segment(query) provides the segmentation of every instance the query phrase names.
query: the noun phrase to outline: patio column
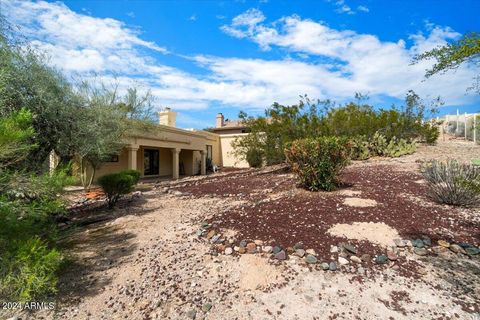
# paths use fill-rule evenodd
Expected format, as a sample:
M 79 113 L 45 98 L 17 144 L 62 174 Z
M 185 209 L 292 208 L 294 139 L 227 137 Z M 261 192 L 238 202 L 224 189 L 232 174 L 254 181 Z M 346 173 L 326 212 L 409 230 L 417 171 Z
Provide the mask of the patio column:
M 139 148 L 137 147 L 127 147 L 128 157 L 128 169 L 138 170 L 137 165 L 137 152 Z
M 200 151 L 201 155 L 201 175 L 206 175 L 206 160 L 207 152 L 205 150 L 201 150 L 203 151 Z
M 179 177 L 179 154 L 181 150 L 180 148 L 173 148 L 171 149 L 172 153 L 172 178 L 174 179 L 178 179 Z

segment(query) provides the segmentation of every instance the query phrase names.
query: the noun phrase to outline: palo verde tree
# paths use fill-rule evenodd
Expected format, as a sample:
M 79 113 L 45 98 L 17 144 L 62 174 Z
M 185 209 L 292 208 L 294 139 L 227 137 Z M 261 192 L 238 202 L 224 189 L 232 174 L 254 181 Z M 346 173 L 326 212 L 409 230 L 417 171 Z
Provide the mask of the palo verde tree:
M 468 63 L 480 66 L 480 33 L 471 33 L 466 35 L 459 40 L 458 41 L 434 48 L 419 55 L 414 58 L 413 63 L 417 63 L 423 60 L 435 60 L 435 62 L 431 68 L 426 70 L 425 78 L 428 78 L 436 74 L 441 74 L 451 70 L 457 69 L 462 64 Z M 476 75 L 473 85 L 469 89 L 474 90 L 480 95 L 480 75 Z
M 143 95 L 139 95 L 136 89 L 128 89 L 126 94 L 122 96 L 118 92 L 118 84 L 108 87 L 101 83 L 91 83 L 84 81 L 77 86 L 76 93 L 81 102 L 78 117 L 73 130 L 74 136 L 70 145 L 64 146 L 71 148 L 73 157 L 78 161 L 81 181 L 83 186 L 88 189 L 95 177 L 95 173 L 110 156 L 118 153 L 124 145 L 124 140 L 129 133 L 137 127 L 148 128 L 152 125 L 152 117 L 151 96 L 149 92 Z
M 241 112 L 239 116 L 242 122 L 248 127 L 249 135 L 235 140 L 232 145 L 237 155 L 247 159 L 249 158 L 256 159 L 260 156 L 264 159 L 266 164 L 269 165 L 280 163 L 285 160 L 284 149 L 285 144 L 294 140 L 309 137 L 321 135 L 325 134 L 324 127 L 321 125 L 324 114 L 323 110 L 329 108 L 330 101 L 312 101 L 306 96 L 302 96 L 298 104 L 287 106 L 275 103 L 269 108 L 265 110 L 265 116 L 261 117 L 250 117 L 245 112 Z

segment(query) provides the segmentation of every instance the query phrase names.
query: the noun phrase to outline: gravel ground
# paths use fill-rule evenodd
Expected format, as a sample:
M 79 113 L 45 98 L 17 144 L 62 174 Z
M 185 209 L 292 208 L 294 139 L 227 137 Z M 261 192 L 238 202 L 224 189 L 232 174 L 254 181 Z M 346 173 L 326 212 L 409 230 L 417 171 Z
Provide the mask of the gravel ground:
M 376 159 L 351 165 L 342 177 L 348 186 L 331 194 L 320 193 L 314 194 L 296 188 L 294 178 L 280 167 L 259 170 L 244 170 L 183 179 L 177 182 L 160 182 L 123 201 L 114 212 L 107 211 L 97 204 L 92 204 L 89 211 L 75 210 L 74 222 L 85 222 L 82 227 L 72 228 L 65 227 L 63 244 L 71 260 L 63 272 L 54 310 L 43 310 L 32 313 L 18 310 L 2 311 L 1 318 L 17 315 L 24 319 L 480 319 L 480 258 L 478 254 L 469 256 L 438 245 L 436 240 L 445 240 L 449 243 L 466 242 L 478 246 L 480 242 L 479 221 L 480 209 L 463 210 L 434 204 L 425 196 L 425 188 L 418 173 L 418 162 L 434 158 L 454 158 L 467 162 L 480 157 L 480 148 L 464 142 L 448 141 L 433 147 L 421 147 L 416 154 L 396 159 Z M 427 235 L 432 244 L 426 246 L 426 255 L 415 254 L 423 248 L 396 246 L 394 259 L 383 264 L 375 264 L 375 257 L 388 252 L 388 235 L 397 233 L 405 240 Z M 269 246 L 279 245 L 289 256 L 283 261 L 273 258 Z M 371 242 L 362 238 L 373 230 L 389 230 Z M 354 262 L 346 244 L 353 246 L 358 256 L 369 255 L 369 259 Z M 323 271 L 320 262 L 336 262 L 337 271 Z M 307 256 L 314 250 L 318 264 L 308 264 L 301 251 Z M 355 223 L 363 228 L 350 232 L 343 225 Z M 240 254 L 242 250 L 259 251 L 254 254 Z M 243 248 L 239 241 L 244 239 L 249 244 Z M 366 222 L 374 223 L 365 227 Z

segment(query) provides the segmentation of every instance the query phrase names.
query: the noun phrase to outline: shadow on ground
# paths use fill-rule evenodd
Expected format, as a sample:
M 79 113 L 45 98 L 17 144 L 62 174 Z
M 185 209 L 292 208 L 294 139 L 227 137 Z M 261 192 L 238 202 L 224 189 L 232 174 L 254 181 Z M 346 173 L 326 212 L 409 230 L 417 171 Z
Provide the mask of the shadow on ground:
M 113 280 L 104 272 L 112 267 L 131 262 L 131 257 L 136 248 L 134 241 L 135 235 L 126 231 L 120 226 L 111 225 L 110 222 L 121 217 L 130 215 L 141 216 L 155 211 L 159 207 L 144 207 L 151 195 L 144 195 L 140 197 L 123 199 L 119 202 L 116 209 L 110 210 L 103 204 L 97 207 L 87 209 L 71 214 L 72 222 L 68 229 L 63 231 L 60 245 L 67 257 L 66 262 L 62 270 L 59 281 L 59 290 L 57 296 L 57 310 L 76 306 L 83 298 L 101 293 Z
M 478 255 L 470 258 L 465 255 L 459 255 L 446 251 L 434 256 L 428 256 L 421 259 L 424 263 L 426 267 L 431 269 L 432 276 L 440 278 L 445 281 L 447 287 L 434 289 L 439 291 L 448 292 L 454 302 L 462 307 L 463 310 L 470 313 L 480 313 L 480 288 L 477 286 L 480 278 L 480 259 Z

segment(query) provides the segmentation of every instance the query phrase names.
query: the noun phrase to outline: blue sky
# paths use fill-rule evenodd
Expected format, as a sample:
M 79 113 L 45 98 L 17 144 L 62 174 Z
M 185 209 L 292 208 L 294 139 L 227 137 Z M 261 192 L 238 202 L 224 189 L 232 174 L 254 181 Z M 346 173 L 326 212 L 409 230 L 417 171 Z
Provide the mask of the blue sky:
M 235 118 L 241 109 L 253 114 L 259 114 L 275 101 L 284 104 L 296 103 L 300 94 L 308 94 L 311 98 L 330 99 L 342 104 L 352 99 L 355 92 L 367 93 L 375 107 L 387 107 L 394 103 L 399 105 L 407 90 L 414 89 L 427 101 L 439 95 L 446 101 L 441 113 L 452 112 L 458 108 L 463 112 L 480 111 L 480 96 L 465 91 L 479 72 L 479 65 L 465 65 L 455 71 L 423 81 L 423 74 L 430 62 L 410 66 L 411 58 L 416 54 L 457 39 L 467 32 L 480 31 L 480 21 L 476 13 L 480 12 L 480 1 L 375 1 L 371 0 L 263 1 L 89 1 L 37 2 L 2 0 L 0 10 L 12 22 L 20 26 L 22 32 L 32 43 L 52 56 L 49 63 L 63 70 L 67 76 L 78 75 L 89 77 L 94 72 L 107 82 L 116 81 L 122 90 L 131 85 L 152 90 L 157 108 L 169 106 L 179 112 L 178 126 L 200 128 L 214 125 L 215 113 L 223 112 L 227 118 Z

